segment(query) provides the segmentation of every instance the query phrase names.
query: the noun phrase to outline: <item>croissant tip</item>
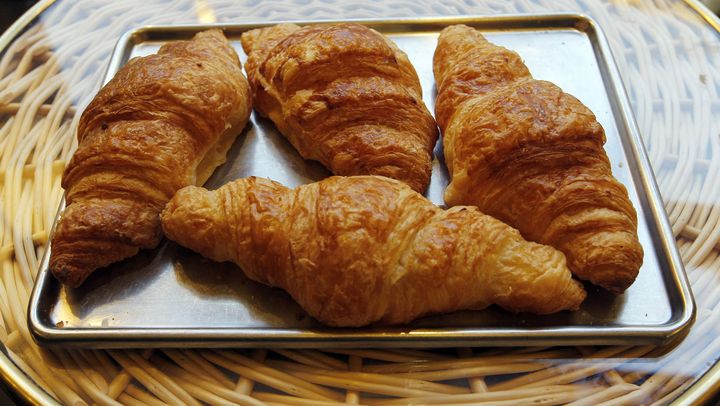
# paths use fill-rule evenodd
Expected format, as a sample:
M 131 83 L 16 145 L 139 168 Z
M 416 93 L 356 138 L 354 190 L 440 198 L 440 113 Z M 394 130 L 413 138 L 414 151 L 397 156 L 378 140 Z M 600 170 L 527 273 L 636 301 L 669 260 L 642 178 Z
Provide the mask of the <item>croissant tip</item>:
M 604 289 L 614 294 L 622 294 L 633 284 L 637 277 L 639 268 L 626 268 L 624 267 L 620 269 L 608 266 L 603 269 L 595 269 L 582 279 L 588 279 L 591 283 Z
M 621 280 L 605 282 L 598 282 L 597 285 L 614 294 L 622 294 L 631 286 L 635 279 L 627 280 L 623 279 Z
M 89 274 L 89 272 L 86 272 L 78 268 L 67 265 L 61 265 L 57 266 L 51 267 L 51 271 L 55 278 L 64 285 L 73 288 L 77 288 L 82 285 L 85 280 Z

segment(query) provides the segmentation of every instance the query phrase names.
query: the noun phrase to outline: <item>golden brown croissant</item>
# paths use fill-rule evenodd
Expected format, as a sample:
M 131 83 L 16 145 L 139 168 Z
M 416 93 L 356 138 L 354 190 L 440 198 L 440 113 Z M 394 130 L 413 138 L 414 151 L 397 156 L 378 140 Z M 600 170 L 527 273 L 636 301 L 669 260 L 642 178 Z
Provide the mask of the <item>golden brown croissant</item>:
M 562 254 L 551 247 L 525 241 L 518 231 L 472 207 L 458 207 L 444 211 L 399 181 L 379 176 L 333 177 L 291 190 L 276 182 L 254 177 L 234 181 L 214 191 L 192 186 L 179 190 L 162 213 L 163 230 L 169 238 L 215 261 L 231 261 L 240 266 L 248 277 L 259 282 L 284 289 L 313 317 L 330 326 L 360 326 L 372 323 L 405 323 L 423 315 L 473 308 L 478 310 L 494 303 L 513 312 L 551 313 L 578 307 L 586 295 L 581 284 L 573 279 Z
M 159 213 L 170 198 L 177 190 L 187 185 L 204 183 L 216 167 L 224 161 L 227 150 L 247 122 L 252 107 L 249 85 L 242 73 L 238 56 L 219 29 L 198 33 L 191 41 L 175 42 L 161 47 L 157 54 L 130 60 L 96 96 L 83 113 L 78 128 L 79 146 L 63 175 L 62 184 L 66 191 L 67 206 L 52 239 L 51 271 L 61 282 L 75 287 L 80 285 L 93 270 L 134 255 L 141 249 L 154 248 L 161 238 Z
M 518 229 L 529 240 L 551 245 L 566 254 L 569 267 L 576 276 L 618 293 L 628 288 L 636 277 L 642 262 L 643 252 L 637 237 L 637 217 L 625 188 L 612 175 L 609 160 L 603 148 L 605 137 L 603 129 L 591 111 L 579 101 L 550 82 L 534 80 L 517 53 L 489 43 L 477 30 L 459 24 L 441 31 L 434 57 L 434 70 L 438 91 L 436 115 L 443 133 L 445 159 L 451 175 L 451 182 L 444 195 L 448 205 L 473 205 Z
M 240 37 L 248 59 L 245 66 L 254 94 L 257 111 L 272 120 L 303 158 L 319 161 L 337 175 L 382 175 L 403 181 L 419 192 L 424 191 L 429 182 L 433 149 L 438 135 L 436 124 L 422 101 L 422 91 L 418 77 L 405 54 L 391 41 L 377 32 L 358 24 L 319 25 L 301 28 L 293 24 L 282 24 L 277 26 L 249 31 Z

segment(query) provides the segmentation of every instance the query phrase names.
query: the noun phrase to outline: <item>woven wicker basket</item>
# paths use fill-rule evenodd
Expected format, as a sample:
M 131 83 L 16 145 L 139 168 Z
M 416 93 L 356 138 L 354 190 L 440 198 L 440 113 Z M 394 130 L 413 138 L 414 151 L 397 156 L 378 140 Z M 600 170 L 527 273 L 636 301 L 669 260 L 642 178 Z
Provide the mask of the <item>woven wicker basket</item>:
M 14 38 L 4 35 L 0 42 L 0 137 L 0 340 L 7 348 L 7 357 L 52 398 L 67 404 L 266 404 L 320 405 L 333 403 L 368 404 L 563 404 L 606 404 L 667 403 L 686 390 L 719 357 L 720 245 L 720 135 L 720 43 L 716 32 L 690 7 L 679 1 L 506 0 L 423 2 L 416 0 L 394 0 L 378 4 L 324 0 L 247 2 L 226 0 L 126 1 L 120 2 L 59 0 L 42 13 L 42 18 Z M 26 325 L 26 305 L 61 197 L 60 174 L 73 151 L 79 113 L 97 91 L 110 53 L 119 35 L 138 25 L 301 19 L 396 17 L 557 11 L 582 12 L 591 16 L 606 30 L 628 91 L 696 297 L 699 317 L 691 332 L 681 343 L 663 348 L 641 347 L 474 349 L 465 348 L 437 351 L 395 350 L 252 350 L 46 351 L 34 345 Z M 53 3 L 45 1 L 35 11 Z

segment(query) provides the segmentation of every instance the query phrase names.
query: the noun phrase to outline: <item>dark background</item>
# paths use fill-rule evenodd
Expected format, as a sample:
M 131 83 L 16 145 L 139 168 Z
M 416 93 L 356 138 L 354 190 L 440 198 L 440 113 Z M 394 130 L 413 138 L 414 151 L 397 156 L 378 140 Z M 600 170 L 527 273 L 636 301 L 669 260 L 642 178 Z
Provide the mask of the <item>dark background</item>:
M 4 32 L 11 24 L 36 2 L 35 0 L 0 0 L 0 33 Z
M 4 382 L 0 381 L 0 405 L 14 406 L 24 404 L 18 399 L 16 394 L 12 393 L 7 387 Z

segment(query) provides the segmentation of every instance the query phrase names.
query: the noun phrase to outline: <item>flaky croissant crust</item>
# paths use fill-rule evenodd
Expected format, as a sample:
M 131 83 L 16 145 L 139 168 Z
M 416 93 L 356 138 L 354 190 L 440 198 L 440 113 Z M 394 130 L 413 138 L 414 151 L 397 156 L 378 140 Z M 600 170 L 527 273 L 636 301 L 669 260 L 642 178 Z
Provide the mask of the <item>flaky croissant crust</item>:
M 240 179 L 211 192 L 199 187 L 186 187 L 176 194 L 162 213 L 163 230 L 169 238 L 213 260 L 235 262 L 253 280 L 286 290 L 313 317 L 330 326 L 360 326 L 372 323 L 405 323 L 423 315 L 472 308 L 477 310 L 495 303 L 513 312 L 551 313 L 567 309 L 577 309 L 585 296 L 582 286 L 572 278 L 561 253 L 550 247 L 525 241 L 516 230 L 472 207 L 458 207 L 445 211 L 439 208 L 401 182 L 378 176 L 333 177 L 292 190 L 270 180 L 259 178 Z
M 643 252 L 637 237 L 637 217 L 626 190 L 612 175 L 609 160 L 603 148 L 605 137 L 603 129 L 591 111 L 579 101 L 550 82 L 534 80 L 517 53 L 489 43 L 477 30 L 461 25 L 448 27 L 441 32 L 434 58 L 434 71 L 438 86 L 436 114 L 443 133 L 444 153 L 452 181 L 444 193 L 448 205 L 476 205 L 483 211 L 519 229 L 525 238 L 556 247 L 564 253 L 574 274 L 615 292 L 622 292 L 635 280 L 642 262 Z
M 248 83 L 242 74 L 238 57 L 219 29 L 199 33 L 190 41 L 181 41 L 163 45 L 157 54 L 130 60 L 96 96 L 82 114 L 78 129 L 78 148 L 63 174 L 62 185 L 65 189 L 67 206 L 53 236 L 50 269 L 58 279 L 71 286 L 79 286 L 93 270 L 136 254 L 139 249 L 156 247 L 161 237 L 159 213 L 173 194 L 183 186 L 204 182 L 215 167 L 225 159 L 225 151 L 248 120 L 251 109 L 251 96 Z
M 245 32 L 242 37 L 243 48 L 249 56 L 245 67 L 256 98 L 256 109 L 263 115 L 269 117 L 304 158 L 319 161 L 337 175 L 354 175 L 371 174 L 387 176 L 406 182 L 415 190 L 422 192 L 428 186 L 431 169 L 432 150 L 438 137 L 436 124 L 422 101 L 422 92 L 418 77 L 407 57 L 394 43 L 378 32 L 358 24 L 317 25 L 301 28 L 291 23 Z

